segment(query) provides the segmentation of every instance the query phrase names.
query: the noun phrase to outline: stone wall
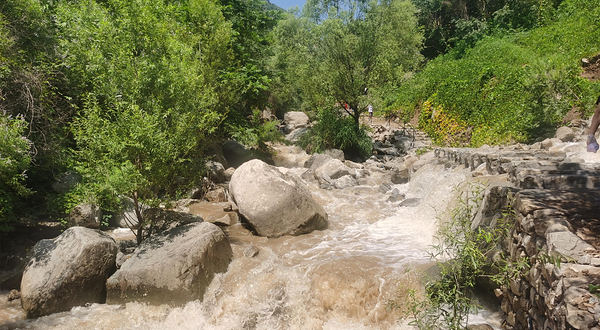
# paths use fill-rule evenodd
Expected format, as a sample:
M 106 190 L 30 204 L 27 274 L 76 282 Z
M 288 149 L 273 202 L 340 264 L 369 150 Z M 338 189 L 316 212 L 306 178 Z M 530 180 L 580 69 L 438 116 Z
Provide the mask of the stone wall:
M 505 174 L 507 187 L 492 187 L 487 194 L 481 209 L 472 226 L 493 226 L 511 204 L 514 211 L 514 227 L 507 238 L 503 248 L 510 261 L 518 271 L 507 284 L 496 290 L 496 294 L 501 300 L 501 308 L 504 313 L 506 329 L 600 329 L 600 304 L 594 287 L 600 284 L 600 193 L 597 189 L 600 181 L 600 166 L 578 163 L 567 158 L 565 153 L 540 150 L 484 149 L 436 149 L 436 156 L 450 167 L 463 166 L 472 170 L 475 176 Z

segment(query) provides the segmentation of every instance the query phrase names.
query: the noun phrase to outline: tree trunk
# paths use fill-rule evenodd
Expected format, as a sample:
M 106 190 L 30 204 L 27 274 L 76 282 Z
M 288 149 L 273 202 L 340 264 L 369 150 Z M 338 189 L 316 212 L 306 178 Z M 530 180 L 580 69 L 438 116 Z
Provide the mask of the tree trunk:
M 138 227 L 136 235 L 137 244 L 140 245 L 143 239 L 143 228 L 145 224 L 142 214 L 140 210 L 137 191 L 134 191 L 133 194 L 134 209 L 138 222 L 139 227 Z
M 351 116 L 352 116 L 356 125 L 359 126 L 359 123 L 361 111 L 359 111 L 358 106 L 359 105 L 353 105 L 351 106 L 352 112 Z

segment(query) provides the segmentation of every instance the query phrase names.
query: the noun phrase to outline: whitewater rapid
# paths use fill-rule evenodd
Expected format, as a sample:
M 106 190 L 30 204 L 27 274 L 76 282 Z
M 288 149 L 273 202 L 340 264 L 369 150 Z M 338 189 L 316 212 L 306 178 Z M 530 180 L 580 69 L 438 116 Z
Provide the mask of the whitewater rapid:
M 362 185 L 341 190 L 323 190 L 311 184 L 311 191 L 318 202 L 323 205 L 329 216 L 329 229 L 295 237 L 288 236 L 272 239 L 254 236 L 240 225 L 225 228 L 234 252 L 234 258 L 227 272 L 216 276 L 206 293 L 203 301 L 193 301 L 181 307 L 151 306 L 140 303 L 130 303 L 124 306 L 97 304 L 32 320 L 23 320 L 24 312 L 14 303 L 5 303 L 5 295 L 0 296 L 0 329 L 222 329 L 322 329 L 326 330 L 399 329 L 413 329 L 404 321 L 400 321 L 400 312 L 389 307 L 389 301 L 398 299 L 398 289 L 409 287 L 420 288 L 419 274 L 434 264 L 427 253 L 434 242 L 436 219 L 443 215 L 452 201 L 458 186 L 471 176 L 468 170 L 446 169 L 432 159 L 412 175 L 410 183 L 391 186 L 415 202 L 413 206 L 400 206 L 398 202 L 387 202 L 388 196 L 377 189 L 382 182 L 376 178 Z M 252 245 L 259 249 L 259 254 L 252 258 L 244 256 L 244 250 Z M 304 169 L 292 169 L 300 174 Z

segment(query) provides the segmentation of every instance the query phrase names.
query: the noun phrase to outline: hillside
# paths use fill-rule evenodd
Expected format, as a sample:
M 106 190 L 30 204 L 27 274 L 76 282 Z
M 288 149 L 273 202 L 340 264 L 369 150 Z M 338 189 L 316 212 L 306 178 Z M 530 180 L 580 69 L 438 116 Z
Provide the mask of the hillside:
M 578 117 L 585 118 L 591 114 L 592 106 L 600 92 L 600 84 L 594 78 L 595 74 L 583 74 L 582 59 L 596 56 L 600 51 L 600 30 L 597 18 L 600 12 L 594 1 L 566 0 L 558 7 L 552 19 L 531 29 L 517 30 L 497 30 L 484 36 L 471 47 L 458 47 L 428 62 L 421 71 L 402 83 L 394 103 L 389 106 L 389 111 L 397 111 L 405 121 L 417 115 L 420 127 L 429 133 L 436 143 L 443 145 L 479 146 L 485 144 L 506 144 L 514 142 L 531 142 L 551 134 L 557 126 L 569 123 L 563 121 L 567 113 L 576 113 Z M 596 64 L 589 64 L 588 71 L 592 72 L 598 68 Z

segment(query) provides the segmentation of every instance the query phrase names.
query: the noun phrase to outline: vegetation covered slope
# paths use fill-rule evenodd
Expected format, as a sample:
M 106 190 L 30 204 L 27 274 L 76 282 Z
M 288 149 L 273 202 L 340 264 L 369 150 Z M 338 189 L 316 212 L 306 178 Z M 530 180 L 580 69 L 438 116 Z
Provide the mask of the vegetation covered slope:
M 600 10 L 595 1 L 579 0 L 565 0 L 556 10 L 552 19 L 547 19 L 534 28 L 522 31 L 498 30 L 481 38 L 472 48 L 459 47 L 428 62 L 421 72 L 402 84 L 397 94 L 397 99 L 390 109 L 397 110 L 406 121 L 414 115 L 418 115 L 420 127 L 432 136 L 435 142 L 445 145 L 469 145 L 496 144 L 532 141 L 559 125 L 567 112 L 573 109 L 587 116 L 600 91 L 599 83 L 580 78 L 582 58 L 592 56 L 600 52 Z

